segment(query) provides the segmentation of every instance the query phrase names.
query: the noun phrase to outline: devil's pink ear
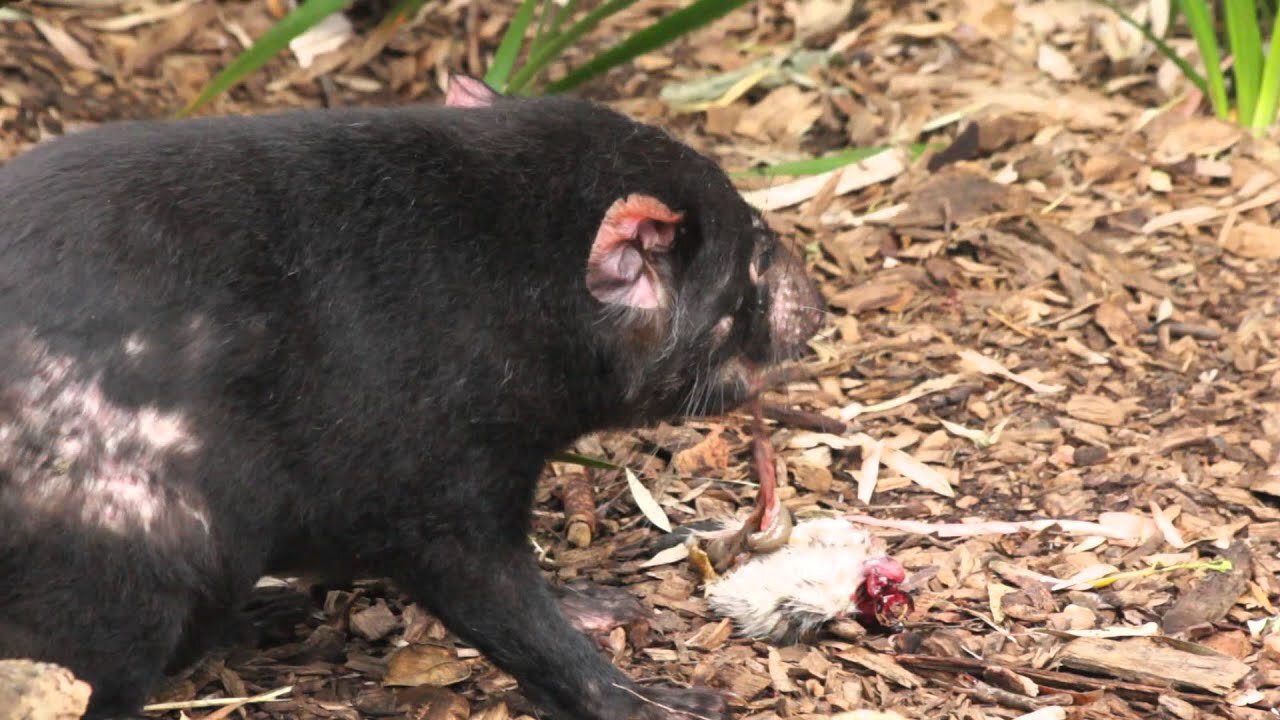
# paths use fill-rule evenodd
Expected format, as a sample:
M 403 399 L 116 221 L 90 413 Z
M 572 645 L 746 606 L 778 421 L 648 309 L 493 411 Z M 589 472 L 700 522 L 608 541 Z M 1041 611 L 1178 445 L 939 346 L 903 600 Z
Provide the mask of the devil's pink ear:
M 594 297 L 603 302 L 637 308 L 656 308 L 662 304 L 666 293 L 655 265 L 658 256 L 669 251 L 673 243 L 676 226 L 683 217 L 652 196 L 633 194 L 613 203 L 607 211 L 597 233 L 588 259 L 586 280 L 588 289 Z
M 482 81 L 466 75 L 454 73 L 450 75 L 445 100 L 445 106 L 478 108 L 490 106 L 499 95 L 499 94 Z

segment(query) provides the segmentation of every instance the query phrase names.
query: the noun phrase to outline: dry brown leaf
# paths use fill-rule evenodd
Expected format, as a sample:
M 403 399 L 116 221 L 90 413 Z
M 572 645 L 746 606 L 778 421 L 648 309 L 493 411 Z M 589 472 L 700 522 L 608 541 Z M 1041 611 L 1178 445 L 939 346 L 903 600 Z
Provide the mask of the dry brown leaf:
M 411 711 L 408 715 L 411 720 L 468 720 L 471 716 L 469 702 L 462 696 L 443 688 L 429 688 L 430 692 L 421 706 Z
M 205 27 L 217 17 L 217 5 L 211 2 L 200 2 L 191 7 L 188 11 L 178 15 L 164 24 L 140 37 L 137 44 L 123 61 L 120 74 L 124 76 L 148 72 L 156 61 L 187 41 L 195 31 Z
M 1070 81 L 1075 80 L 1079 77 L 1079 73 L 1077 64 L 1057 49 L 1047 43 L 1043 43 L 1038 47 L 1037 67 L 1057 81 Z
M 1224 247 L 1230 252 L 1245 258 L 1267 260 L 1280 260 L 1280 227 L 1271 226 L 1247 221 L 1236 224 L 1226 236 L 1223 243 Z
M 767 212 L 797 205 L 817 195 L 825 186 L 832 176 L 839 174 L 839 180 L 832 194 L 839 196 L 891 179 L 902 173 L 908 166 L 908 159 L 903 150 L 892 149 L 876 154 L 861 161 L 827 173 L 806 177 L 790 182 L 742 193 L 744 200 L 761 211 Z
M 987 584 L 988 606 L 994 621 L 998 624 L 1004 623 L 1005 617 L 1003 610 L 1003 600 L 1006 595 L 1013 593 L 1015 589 L 1000 583 L 992 583 Z
M 1219 154 L 1238 142 L 1243 134 L 1240 127 L 1224 120 L 1209 116 L 1201 116 L 1188 119 L 1172 129 L 1162 137 L 1153 152 L 1154 157 L 1159 164 L 1171 164 L 1179 162 L 1190 156 L 1211 156 Z
M 171 18 L 188 11 L 192 5 L 203 1 L 201 0 L 182 0 L 167 4 L 160 4 L 138 11 L 110 18 L 100 18 L 88 17 L 83 20 L 86 27 L 107 32 L 124 32 L 140 26 Z
M 1122 347 L 1131 347 L 1136 340 L 1138 333 L 1137 325 L 1121 303 L 1109 300 L 1099 304 L 1095 310 L 1094 320 L 1114 343 Z
M 794 20 L 796 28 L 796 37 L 801 40 L 816 36 L 820 36 L 838 30 L 854 9 L 855 0 L 801 0 L 797 4 Z
M 915 287 L 908 283 L 891 281 L 887 282 L 872 281 L 864 284 L 858 285 L 829 297 L 827 302 L 832 306 L 844 309 L 854 315 L 895 306 L 906 306 L 915 295 Z
M 807 491 L 818 494 L 825 494 L 831 489 L 834 479 L 831 471 L 825 467 L 805 461 L 792 462 L 790 468 L 795 477 L 796 483 Z
M 1087 182 L 1092 183 L 1096 182 L 1107 183 L 1128 180 L 1135 176 L 1141 167 L 1141 163 L 1130 155 L 1124 153 L 1115 152 L 1090 155 L 1084 162 L 1080 170 L 1082 178 Z
M 685 476 L 696 476 L 712 471 L 720 471 L 726 469 L 730 460 L 730 451 L 721 431 L 713 431 L 697 444 L 676 453 L 672 461 L 672 465 L 677 472 Z
M 1138 402 L 1134 400 L 1118 401 L 1098 395 L 1076 394 L 1066 403 L 1066 411 L 1070 415 L 1081 420 L 1111 427 L 1118 427 L 1123 425 L 1127 417 L 1140 409 Z
M 397 649 L 388 657 L 387 672 L 383 680 L 384 686 L 404 686 L 413 687 L 423 685 L 442 687 L 461 682 L 470 676 L 469 666 L 464 662 L 459 661 L 453 649 L 436 645 L 416 644 Z
M 763 142 L 776 142 L 783 140 L 793 143 L 809 129 L 823 112 L 817 94 L 794 85 L 785 85 L 772 91 L 740 116 L 734 129 L 735 133 Z
M 966 368 L 976 372 L 1003 377 L 1023 385 L 1036 392 L 1050 394 L 1059 392 L 1063 390 L 1063 386 L 1047 384 L 1033 379 L 1022 373 L 1014 373 L 1006 368 L 996 360 L 971 350 L 962 350 L 958 354 Z
M 889 467 L 918 485 L 933 492 L 946 497 L 955 497 L 955 492 L 946 475 L 941 471 L 916 459 L 909 454 L 900 450 L 884 447 L 881 452 L 881 462 L 885 467 Z
M 1165 541 L 1174 548 L 1181 549 L 1185 548 L 1190 544 L 1183 540 L 1182 535 L 1174 525 L 1171 517 L 1152 500 L 1149 505 L 1154 522 L 1164 537 Z
M 1223 215 L 1223 210 L 1207 206 L 1193 206 L 1174 210 L 1155 216 L 1141 227 L 1142 234 L 1152 234 L 1165 228 L 1177 225 L 1184 225 L 1193 227 L 1201 225 L 1217 218 Z
M 50 22 L 36 17 L 32 22 L 40 32 L 68 63 L 75 67 L 93 72 L 103 72 L 102 66 L 92 57 L 87 49 L 64 29 Z

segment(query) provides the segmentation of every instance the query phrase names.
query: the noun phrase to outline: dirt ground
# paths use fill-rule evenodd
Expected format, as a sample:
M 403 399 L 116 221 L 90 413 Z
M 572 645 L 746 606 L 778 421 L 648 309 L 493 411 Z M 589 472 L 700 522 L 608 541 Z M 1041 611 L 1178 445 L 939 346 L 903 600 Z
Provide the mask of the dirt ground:
M 560 487 L 576 478 L 574 466 L 550 467 L 539 498 L 536 541 L 549 577 L 623 586 L 654 610 L 650 619 L 604 638 L 616 662 L 637 679 L 709 684 L 732 693 L 736 718 L 817 718 L 866 709 L 908 718 L 1276 718 L 1280 699 L 1280 223 L 1280 131 L 1258 140 L 1210 117 L 1199 97 L 1136 35 L 1092 2 L 760 0 L 687 39 L 585 85 L 579 92 L 668 128 L 734 171 L 862 146 L 890 144 L 894 149 L 832 177 L 739 177 L 745 192 L 802 251 L 829 301 L 829 320 L 790 384 L 772 395 L 771 439 L 784 466 L 782 496 L 797 516 L 837 512 L 867 521 L 907 569 L 915 608 L 899 633 L 839 623 L 808 643 L 781 648 L 744 640 L 709 610 L 689 563 L 652 561 L 661 531 L 644 517 L 620 473 L 591 471 L 598 522 L 586 546 L 569 543 Z M 508 718 L 532 713 L 512 681 L 393 589 L 375 581 L 319 593 L 306 621 L 268 646 L 217 658 L 174 682 L 155 703 L 277 695 L 244 703 L 156 711 L 163 718 Z M 282 10 L 280 2 L 58 0 L 17 6 L 39 21 L 0 21 L 0 161 L 44 139 L 94 122 L 172 114 Z M 448 69 L 482 73 L 516 3 L 437 1 L 388 36 L 371 35 L 379 3 L 358 3 L 350 13 L 355 36 L 305 68 L 288 52 L 204 112 L 249 113 L 292 107 L 437 101 Z M 746 414 L 583 440 L 577 449 L 631 467 L 676 525 L 747 507 L 755 493 Z M 590 36 L 590 48 L 681 3 L 646 0 Z M 770 58 L 745 83 L 706 91 L 708 80 Z M 930 144 L 921 158 L 905 152 L 913 142 Z

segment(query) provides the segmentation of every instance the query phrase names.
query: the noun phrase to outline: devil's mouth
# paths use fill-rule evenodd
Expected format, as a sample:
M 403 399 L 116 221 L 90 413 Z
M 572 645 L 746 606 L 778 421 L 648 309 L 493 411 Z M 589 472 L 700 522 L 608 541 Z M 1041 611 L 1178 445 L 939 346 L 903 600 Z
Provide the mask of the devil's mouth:
M 728 358 L 721 363 L 714 380 L 708 386 L 692 389 L 694 401 L 689 405 L 698 408 L 697 415 L 703 416 L 724 414 L 738 409 L 757 398 L 765 392 L 776 389 L 786 381 L 789 375 L 788 365 L 756 361 L 739 354 Z

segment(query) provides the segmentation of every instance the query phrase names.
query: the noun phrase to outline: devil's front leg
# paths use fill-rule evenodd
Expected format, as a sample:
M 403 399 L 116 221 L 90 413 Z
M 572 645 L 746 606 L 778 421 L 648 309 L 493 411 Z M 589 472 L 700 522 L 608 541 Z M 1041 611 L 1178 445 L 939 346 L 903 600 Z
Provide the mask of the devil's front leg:
M 639 687 L 609 662 L 590 640 L 569 623 L 538 568 L 523 531 L 528 525 L 528 504 L 519 509 L 488 506 L 478 496 L 469 512 L 444 518 L 434 513 L 413 555 L 404 557 L 388 573 L 438 617 L 455 634 L 483 652 L 493 662 L 517 679 L 525 695 L 558 720 L 685 720 L 692 718 L 724 718 L 724 697 L 708 689 Z

